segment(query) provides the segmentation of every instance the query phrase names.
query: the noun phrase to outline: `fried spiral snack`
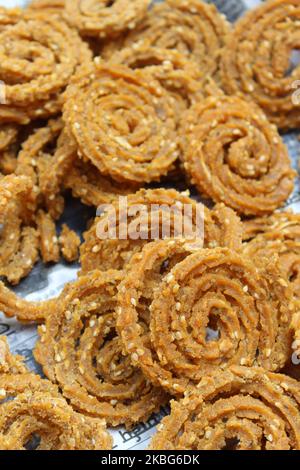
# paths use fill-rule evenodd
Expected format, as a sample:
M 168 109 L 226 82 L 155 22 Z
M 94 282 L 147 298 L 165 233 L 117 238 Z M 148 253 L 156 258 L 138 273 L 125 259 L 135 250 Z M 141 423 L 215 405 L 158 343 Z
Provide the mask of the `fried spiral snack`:
M 299 32 L 300 8 L 298 0 L 271 0 L 248 12 L 237 22 L 224 50 L 222 56 L 222 80 L 225 90 L 231 94 L 241 93 L 257 103 L 265 112 L 270 120 L 279 127 L 285 129 L 299 127 L 300 120 L 299 115 L 299 108 L 292 99 L 292 95 L 295 90 L 294 86 L 300 78 L 300 65 L 293 67 L 291 63 L 291 55 L 294 49 L 299 49 Z
M 0 237 L 0 275 L 4 277 L 12 284 L 18 284 L 22 278 L 28 274 L 38 259 L 38 251 L 39 239 L 37 231 L 34 226 L 32 218 L 36 207 L 37 188 L 33 186 L 31 180 L 25 176 L 17 176 L 13 174 L 0 178 L 0 222 L 2 226 Z
M 201 205 L 197 205 L 188 195 L 172 190 L 160 189 L 148 190 L 142 189 L 134 195 L 128 196 L 125 207 L 116 202 L 113 207 L 116 213 L 116 236 L 105 239 L 99 234 L 99 229 L 105 233 L 109 228 L 112 210 L 95 219 L 94 223 L 84 235 L 85 240 L 80 249 L 80 259 L 82 272 L 88 272 L 94 269 L 124 269 L 134 254 L 140 251 L 145 244 L 154 239 L 153 228 L 157 233 L 155 238 L 163 237 L 163 223 L 170 222 L 170 233 L 164 234 L 168 237 L 179 235 L 181 230 L 183 234 L 185 220 L 192 235 L 194 229 L 196 236 L 199 230 L 199 239 L 203 234 L 203 212 L 208 217 L 208 211 Z M 140 237 L 132 236 L 130 229 L 140 228 Z M 191 208 L 191 214 L 186 214 L 186 220 L 184 216 L 184 206 Z M 123 225 L 128 217 L 127 226 Z M 122 238 L 117 236 L 122 233 Z
M 143 44 L 137 44 L 133 47 L 128 47 L 116 52 L 110 59 L 110 62 L 126 65 L 133 69 L 144 69 L 155 79 L 159 82 L 162 87 L 173 97 L 176 111 L 179 114 L 204 95 L 203 86 L 203 76 L 200 72 L 198 65 L 184 55 L 174 50 L 148 46 Z
M 218 11 L 214 5 L 208 5 L 197 0 L 167 0 L 160 4 L 153 7 L 145 18 L 136 28 L 123 38 L 105 47 L 101 54 L 107 59 L 117 50 L 123 47 L 135 47 L 137 43 L 142 45 L 158 47 L 165 49 L 176 50 L 197 64 L 203 76 L 209 76 L 217 79 L 219 69 L 221 50 L 224 46 L 226 37 L 229 31 L 229 24 L 226 20 Z
M 202 377 L 213 374 L 232 365 L 238 364 L 251 366 L 258 365 L 270 370 L 278 370 L 283 367 L 289 356 L 292 340 L 291 324 L 292 312 L 288 309 L 292 290 L 281 283 L 280 272 L 275 262 L 271 262 L 266 271 L 258 270 L 248 258 L 228 248 L 202 249 L 191 254 L 182 261 L 175 264 L 156 289 L 148 292 L 148 297 L 152 298 L 152 303 L 148 302 L 148 332 L 144 330 L 144 315 L 140 316 L 140 305 L 144 303 L 143 282 L 145 276 L 151 276 L 151 259 L 156 256 L 157 247 L 153 246 L 154 255 L 149 244 L 143 251 L 140 262 L 135 258 L 129 271 L 120 287 L 119 303 L 120 307 L 117 324 L 117 328 L 128 354 L 131 354 L 132 364 L 138 364 L 146 376 L 155 384 L 159 384 L 173 394 L 182 394 L 188 385 L 195 386 Z
M 39 450 L 93 450 L 110 449 L 112 445 L 112 440 L 105 428 L 105 422 L 99 419 L 86 417 L 74 412 L 63 397 L 59 393 L 57 387 L 47 380 L 43 380 L 38 376 L 28 372 L 20 357 L 10 355 L 6 339 L 1 337 L 0 344 L 0 450 L 25 450 L 38 436 L 39 440 L 35 448 Z
M 293 190 L 295 173 L 292 169 L 287 149 L 281 139 L 276 129 L 270 125 L 262 111 L 255 105 L 236 97 L 210 97 L 194 106 L 186 112 L 182 121 L 182 150 L 185 168 L 192 181 L 200 191 L 209 196 L 216 202 L 222 201 L 242 214 L 251 215 L 262 215 L 270 213 L 283 204 Z
M 46 375 L 51 381 L 58 384 L 63 394 L 70 402 L 74 408 L 87 415 L 105 418 L 109 424 L 115 426 L 122 423 L 128 426 L 138 422 L 144 421 L 166 401 L 166 394 L 159 388 L 154 387 L 146 380 L 138 369 L 131 366 L 130 357 L 122 355 L 122 344 L 115 331 L 115 315 L 117 287 L 122 277 L 122 273 L 114 271 L 103 273 L 95 271 L 67 286 L 57 301 L 57 307 L 54 311 L 49 310 L 46 320 L 46 324 L 39 329 L 41 337 L 34 352 L 36 360 L 41 364 Z
M 117 181 L 139 183 L 157 180 L 171 169 L 173 162 L 178 158 L 177 139 L 175 133 L 175 118 L 174 107 L 171 102 L 171 98 L 159 84 L 143 71 L 133 71 L 126 67 L 115 64 L 105 64 L 100 61 L 93 66 L 84 68 L 73 81 L 67 90 L 64 118 L 78 147 L 80 155 L 89 160 L 105 175 L 109 175 Z
M 195 237 L 198 248 L 203 246 L 212 248 L 218 246 L 233 247 L 237 250 L 241 249 L 242 235 L 242 225 L 240 219 L 233 211 L 222 204 L 216 205 L 214 209 L 210 211 L 206 208 L 189 197 L 188 193 L 181 193 L 173 189 L 160 189 L 148 190 L 142 189 L 134 195 L 128 196 L 127 205 L 123 207 L 122 204 L 114 203 L 113 208 L 116 214 L 115 221 L 113 213 L 109 211 L 96 218 L 92 226 L 84 235 L 84 242 L 80 249 L 80 259 L 82 272 L 88 272 L 94 269 L 124 269 L 134 254 L 140 252 L 145 244 L 159 238 L 186 238 L 190 240 Z M 116 235 L 122 234 L 122 239 L 117 237 L 105 238 L 98 233 L 99 227 L 102 233 L 109 229 L 112 215 L 116 230 Z M 140 237 L 132 236 L 130 228 L 139 228 Z M 124 226 L 126 215 L 128 224 Z
M 173 401 L 171 414 L 163 420 L 150 445 L 150 449 L 155 450 L 262 450 L 300 450 L 300 426 L 299 422 L 300 398 L 300 389 L 299 382 L 284 375 L 267 372 L 264 368 L 233 366 L 230 370 L 222 372 L 210 378 L 203 378 L 199 384 L 196 391 L 189 393 L 179 402 Z
M 152 0 L 130 0 L 129 4 L 127 0 L 115 0 L 111 2 L 94 0 L 66 0 L 66 4 L 65 8 L 66 12 L 65 17 L 73 26 L 77 28 L 82 36 L 89 36 L 103 38 L 116 36 L 128 30 L 134 29 L 137 23 L 143 19 Z
M 82 274 L 101 268 L 102 270 L 119 269 L 127 268 L 135 254 L 139 255 L 144 245 L 151 242 L 151 233 L 147 234 L 147 229 L 143 239 L 136 240 L 132 239 L 124 240 L 100 240 L 97 236 L 97 225 L 104 216 L 98 218 L 85 236 L 86 242 L 81 248 L 81 256 Z M 171 224 L 171 235 L 176 236 L 176 227 L 180 229 L 182 224 L 182 208 L 180 204 L 192 207 L 192 228 L 197 234 L 197 215 L 195 202 L 186 195 L 173 190 L 142 190 L 130 198 L 128 210 L 130 215 L 131 207 L 144 205 L 145 207 L 158 206 L 159 210 L 153 219 L 154 225 L 158 216 L 159 230 L 162 236 L 161 220 L 170 216 L 165 209 L 172 205 L 177 201 L 179 212 L 174 212 L 174 219 Z M 242 248 L 241 241 L 242 226 L 240 220 L 231 209 L 219 204 L 212 211 L 204 210 L 205 227 L 204 234 L 204 244 L 209 247 L 224 246 L 238 250 Z M 0 283 L 0 309 L 8 317 L 16 316 L 21 322 L 43 322 L 49 311 L 55 309 L 55 301 L 37 303 L 24 301 Z M 129 220 L 135 226 L 141 224 L 145 219 L 131 214 Z M 184 241 L 189 250 L 198 249 L 200 245 L 189 239 Z M 170 246 L 174 245 L 175 240 L 170 240 Z M 176 226 L 178 216 L 180 226 Z M 120 223 L 117 219 L 117 229 Z M 48 237 L 52 242 L 52 236 Z M 191 223 L 188 218 L 187 224 Z M 202 247 L 202 238 L 200 242 Z
M 66 173 L 63 179 L 63 183 L 64 187 L 71 190 L 73 197 L 78 198 L 86 205 L 97 207 L 103 204 L 109 204 L 116 201 L 119 196 L 125 196 L 136 192 L 139 187 L 135 185 L 125 184 L 118 183 L 108 176 L 103 176 L 96 167 L 89 162 L 84 162 L 77 158 L 71 167 Z
M 9 120 L 12 122 L 27 123 L 30 119 L 46 117 L 58 113 L 62 105 L 61 94 L 65 89 L 70 79 L 79 64 L 91 60 L 91 53 L 87 45 L 81 40 L 76 31 L 72 30 L 64 23 L 57 20 L 51 15 L 41 16 L 32 12 L 24 12 L 18 22 L 0 30 L 0 58 L 1 64 L 0 79 L 5 83 L 5 104 L 0 105 L 0 122 Z
M 256 258 L 258 262 L 264 263 L 266 260 L 275 255 L 279 255 L 279 261 L 284 277 L 291 285 L 296 299 L 300 301 L 300 215 L 286 212 L 271 215 L 269 218 L 255 219 L 246 223 L 247 236 L 253 236 L 255 230 L 259 234 L 249 242 L 243 245 L 243 252 L 251 258 Z

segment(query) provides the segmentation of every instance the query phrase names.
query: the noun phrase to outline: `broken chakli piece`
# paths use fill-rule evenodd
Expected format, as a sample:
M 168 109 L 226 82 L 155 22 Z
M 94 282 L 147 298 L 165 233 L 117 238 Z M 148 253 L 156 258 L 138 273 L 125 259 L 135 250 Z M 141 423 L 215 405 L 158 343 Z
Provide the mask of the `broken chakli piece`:
M 34 220 L 39 232 L 40 242 L 40 250 L 44 263 L 58 262 L 60 258 L 60 253 L 56 230 L 56 226 L 55 222 L 62 214 L 64 210 L 64 198 L 62 193 L 64 177 L 68 172 L 76 156 L 76 152 L 73 140 L 68 138 L 68 134 L 64 128 L 61 118 L 49 120 L 47 124 L 30 131 L 22 144 L 17 158 L 16 175 L 24 175 L 32 180 L 32 185 L 38 190 L 37 198 L 36 211 Z M 78 251 L 78 246 L 73 254 Z
M 74 147 L 64 139 L 63 125 L 62 119 L 53 119 L 48 121 L 47 125 L 43 124 L 34 129 L 27 127 L 23 131 L 22 136 L 24 140 L 18 146 L 15 172 L 16 172 L 15 180 L 25 178 L 32 194 L 35 194 L 35 203 L 30 220 L 32 227 L 26 229 L 32 236 L 35 235 L 35 239 L 38 244 L 44 263 L 59 262 L 60 254 L 56 231 L 55 220 L 59 218 L 63 212 L 64 208 L 64 198 L 61 193 L 61 183 L 64 173 L 72 161 L 74 154 Z M 9 239 L 17 241 L 19 239 L 12 232 Z M 31 250 L 36 247 L 36 243 L 32 244 Z M 12 195 L 16 192 L 12 187 Z M 14 251 L 15 245 L 10 247 Z M 8 225 L 12 220 L 8 220 Z M 12 231 L 12 227 L 8 228 Z M 30 247 L 29 243 L 26 244 Z
M 54 181 L 57 176 L 55 172 L 58 166 L 62 166 L 58 158 L 59 153 L 63 144 L 63 123 L 61 119 L 50 119 L 47 124 L 37 128 L 31 132 L 22 144 L 21 148 L 18 154 L 16 170 L 16 174 L 21 175 L 25 175 L 31 178 L 34 185 L 39 186 L 39 207 L 45 208 L 54 219 L 58 219 L 64 210 L 64 200 L 60 193 L 59 189 L 53 189 Z M 56 172 L 62 171 L 61 168 Z
M 292 168 L 288 152 L 276 128 L 270 124 L 262 111 L 255 105 L 237 97 L 209 97 L 193 106 L 185 113 L 182 119 L 181 134 L 181 144 L 184 167 L 191 181 L 201 193 L 212 198 L 216 202 L 225 202 L 228 206 L 245 215 L 262 215 L 270 213 L 283 205 L 293 190 L 296 173 Z
M 49 214 L 44 212 L 45 211 L 40 210 L 37 214 L 36 220 L 40 238 L 40 250 L 42 258 L 44 263 L 58 262 L 60 258 L 60 253 L 58 240 L 56 232 L 56 227 L 55 223 Z
M 299 127 L 300 121 L 299 107 L 292 97 L 293 92 L 299 87 L 298 82 L 300 78 L 300 65 L 292 65 L 291 60 L 292 51 L 299 48 L 299 34 L 300 6 L 298 0 L 272 0 L 261 4 L 258 8 L 248 11 L 236 24 L 228 38 L 226 46 L 222 54 L 222 81 L 224 89 L 230 94 L 241 94 L 256 102 L 264 110 L 270 121 L 275 123 L 279 128 L 286 129 Z
M 6 124 L 0 127 L 0 170 L 2 174 L 7 175 L 12 173 L 15 171 L 17 164 L 17 154 L 15 150 L 15 146 L 18 139 L 18 134 L 19 129 L 17 125 L 11 124 Z
M 50 214 L 37 209 L 41 198 L 39 187 L 34 184 L 35 179 L 31 176 L 13 174 L 0 177 L 0 222 L 2 226 L 0 237 L 0 275 L 7 279 L 11 284 L 17 284 L 28 275 L 38 260 L 40 250 L 44 262 L 58 262 L 60 257 L 60 248 L 57 236 L 55 223 Z M 74 260 L 78 255 L 80 240 L 74 232 L 65 227 L 62 236 L 67 229 L 68 240 L 62 241 L 62 253 L 67 261 Z
M 55 119 L 49 121 L 46 125 L 43 121 L 32 122 L 27 125 L 22 125 L 11 123 L 0 124 L 0 172 L 5 175 L 16 173 L 19 165 L 24 172 L 18 170 L 18 174 L 32 177 L 33 169 L 29 173 L 28 168 L 29 166 L 33 167 L 36 163 L 34 159 L 39 155 L 37 155 L 40 150 L 38 142 L 39 142 L 39 137 L 42 141 L 40 145 L 41 149 L 45 144 L 49 145 L 50 141 L 44 143 L 46 130 L 49 126 L 48 135 L 52 133 L 52 129 L 56 126 L 52 123 L 60 121 Z M 22 152 L 23 144 L 28 152 L 28 158 L 24 160 L 24 156 Z M 28 167 L 25 169 L 21 163 L 27 163 Z M 32 158 L 32 162 L 30 164 L 30 157 Z M 44 127 L 44 131 L 42 131 L 41 127 Z
M 167 403 L 168 398 L 161 388 L 152 386 L 144 377 L 139 369 L 131 366 L 130 357 L 122 354 L 122 343 L 115 330 L 117 287 L 123 276 L 121 272 L 111 271 L 104 273 L 95 271 L 66 286 L 63 292 L 56 302 L 56 307 L 53 311 L 53 304 L 46 304 L 42 307 L 47 322 L 39 328 L 40 338 L 34 352 L 35 359 L 42 365 L 45 374 L 53 382 L 58 384 L 63 394 L 76 410 L 88 415 L 104 418 L 112 426 L 123 424 L 129 427 L 136 423 L 145 421 L 164 404 Z
M 71 230 L 66 224 L 63 223 L 61 233 L 59 237 L 59 242 L 62 254 L 64 258 L 67 262 L 73 262 L 78 260 L 79 256 L 79 249 L 81 242 L 80 238 L 75 231 Z
M 17 318 L 17 320 L 25 324 L 35 322 L 39 323 L 43 323 L 51 311 L 56 311 L 57 306 L 56 303 L 56 299 L 39 302 L 33 302 L 27 301 L 17 295 L 2 282 L 0 282 L 0 309 L 8 318 L 15 317 Z
M 161 282 L 151 283 L 152 277 L 156 280 L 161 267 L 169 264 L 170 251 L 181 254 L 182 248 L 167 243 L 162 249 L 154 243 L 146 246 L 141 254 L 137 254 L 133 259 L 124 280 L 119 287 L 119 310 L 117 324 L 117 329 L 123 341 L 127 353 L 131 355 L 132 363 L 138 365 L 149 379 L 155 384 L 162 386 L 172 394 L 179 395 L 183 393 L 188 385 L 195 386 L 203 376 L 210 375 L 233 364 L 238 364 L 250 366 L 259 365 L 268 370 L 278 370 L 283 367 L 289 358 L 292 342 L 292 334 L 291 325 L 292 313 L 289 309 L 291 289 L 282 284 L 281 273 L 274 260 L 264 269 L 257 269 L 250 259 L 235 251 L 226 248 L 204 249 L 188 255 L 171 264 L 171 268 L 163 277 Z M 214 332 L 213 338 L 208 337 L 208 328 Z
M 34 223 L 34 214 L 36 206 L 36 200 L 38 191 L 29 178 L 25 176 L 17 176 L 13 174 L 4 177 L 0 177 L 0 222 L 2 226 L 0 237 L 0 275 L 7 279 L 12 284 L 18 284 L 20 280 L 29 274 L 38 259 L 39 236 Z
M 171 169 L 178 156 L 175 116 L 175 111 L 169 94 L 161 87 L 159 83 L 144 71 L 134 71 L 124 66 L 113 64 L 105 64 L 100 61 L 89 66 L 83 67 L 72 80 L 66 94 L 66 99 L 63 116 L 67 126 L 77 145 L 79 156 L 92 162 L 102 174 L 111 176 L 115 181 L 134 183 L 144 183 L 158 180 Z
M 171 414 L 163 420 L 150 444 L 150 450 L 300 450 L 300 424 L 299 420 L 300 402 L 300 389 L 299 382 L 287 376 L 280 374 L 271 373 L 262 368 L 233 366 L 229 371 L 220 371 L 212 377 L 204 377 L 195 390 L 188 391 L 182 401 L 171 401 Z
M 73 411 L 66 401 L 59 392 L 57 387 L 47 380 L 43 380 L 38 376 L 28 371 L 19 356 L 12 356 L 9 350 L 6 338 L 0 336 L 0 450 L 24 450 L 33 447 L 37 450 L 93 450 L 112 449 L 112 440 L 106 430 L 105 421 L 97 418 L 87 417 Z

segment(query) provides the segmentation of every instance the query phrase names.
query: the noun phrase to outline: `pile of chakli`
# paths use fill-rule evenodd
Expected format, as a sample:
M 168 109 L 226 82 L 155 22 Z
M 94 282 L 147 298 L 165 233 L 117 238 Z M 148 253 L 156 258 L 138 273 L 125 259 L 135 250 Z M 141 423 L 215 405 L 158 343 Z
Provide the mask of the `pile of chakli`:
M 5 339 L 0 339 L 0 449 L 106 449 L 113 446 L 105 425 L 130 427 L 143 422 L 171 401 L 171 413 L 162 421 L 150 449 L 300 449 L 300 383 L 288 375 L 292 356 L 300 349 L 300 307 L 299 268 L 300 216 L 275 210 L 282 208 L 294 189 L 295 174 L 279 130 L 298 127 L 298 110 L 291 100 L 292 84 L 300 74 L 299 66 L 290 67 L 290 55 L 299 45 L 300 6 L 298 0 L 270 0 L 244 16 L 233 26 L 212 6 L 197 0 L 168 0 L 154 6 L 150 0 L 113 1 L 33 0 L 26 9 L 0 9 L 0 79 L 4 84 L 0 109 L 0 276 L 9 284 L 19 284 L 41 256 L 44 263 L 58 263 L 62 254 L 67 262 L 81 261 L 77 279 L 66 285 L 58 297 L 34 303 L 20 298 L 5 282 L 0 282 L 0 308 L 7 317 L 14 317 L 22 323 L 39 323 L 39 336 L 33 357 L 42 367 L 46 380 L 29 372 L 19 357 L 11 355 Z M 61 224 L 69 192 L 86 207 L 110 206 L 91 221 L 82 239 L 66 224 Z M 188 225 L 194 236 L 186 237 L 177 231 L 189 206 Z M 113 213 L 117 237 L 101 237 L 101 233 L 108 233 Z M 208 208 L 191 197 L 191 192 L 209 201 Z M 203 233 L 198 233 L 200 208 Z M 163 225 L 169 220 L 168 234 Z M 126 196 L 126 207 L 119 203 Z

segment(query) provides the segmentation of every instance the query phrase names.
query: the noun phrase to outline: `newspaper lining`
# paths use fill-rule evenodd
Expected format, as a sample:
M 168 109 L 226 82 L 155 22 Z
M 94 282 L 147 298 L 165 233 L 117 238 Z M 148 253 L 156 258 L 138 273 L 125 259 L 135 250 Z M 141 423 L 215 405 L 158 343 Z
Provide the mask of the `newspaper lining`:
M 31 274 L 14 290 L 20 295 L 28 300 L 45 300 L 57 296 L 61 291 L 66 283 L 77 278 L 78 266 L 71 266 L 61 263 L 48 268 L 39 262 L 34 268 Z M 0 335 L 6 335 L 13 353 L 24 355 L 28 368 L 42 375 L 41 367 L 35 362 L 32 353 L 37 337 L 36 326 L 24 326 L 12 319 L 6 319 L 0 312 Z M 129 431 L 122 427 L 111 430 L 114 441 L 114 450 L 142 450 L 147 448 L 149 441 L 161 419 L 168 414 L 168 408 L 163 408 L 158 414 L 154 416 L 145 424 L 140 424 Z M 80 233 L 85 226 L 86 221 L 95 214 L 85 207 L 74 201 L 69 201 L 63 223 L 67 221 L 69 225 Z M 260 0 L 211 0 L 210 3 L 215 3 L 221 11 L 227 15 L 232 22 L 245 11 L 247 7 L 253 7 L 260 3 Z M 297 132 L 284 135 L 284 141 L 288 147 L 294 168 L 298 170 L 298 157 L 300 153 L 300 145 Z M 300 212 L 300 184 L 298 178 L 296 184 L 295 191 L 286 204 L 286 208 L 291 208 L 296 212 Z M 12 7 L 26 5 L 26 0 L 0 0 L 0 6 Z

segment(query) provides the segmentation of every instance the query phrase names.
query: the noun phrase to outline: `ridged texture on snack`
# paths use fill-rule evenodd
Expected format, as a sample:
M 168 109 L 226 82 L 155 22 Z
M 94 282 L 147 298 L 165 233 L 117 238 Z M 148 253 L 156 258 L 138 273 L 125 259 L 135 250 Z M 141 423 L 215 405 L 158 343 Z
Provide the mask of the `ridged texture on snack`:
M 124 0 L 115 0 L 112 2 L 100 2 L 97 0 L 66 0 L 65 11 L 65 18 L 72 25 L 77 28 L 81 35 L 100 38 L 113 37 L 127 31 L 135 28 L 136 24 L 143 19 L 151 2 L 151 0 Z
M 35 358 L 42 366 L 45 374 L 52 382 L 57 383 L 65 397 L 75 409 L 87 415 L 105 419 L 108 423 L 114 426 L 122 424 L 128 426 L 145 421 L 167 401 L 167 396 L 161 388 L 152 386 L 139 369 L 131 365 L 130 356 L 124 355 L 121 341 L 115 329 L 117 302 L 116 297 L 118 285 L 123 276 L 120 271 L 110 271 L 106 273 L 95 271 L 66 286 L 62 294 L 57 300 L 56 308 L 47 314 L 46 323 L 39 328 L 40 338 L 34 352 Z
M 220 14 L 214 5 L 207 5 L 206 3 L 195 0 L 184 1 L 180 0 L 167 0 L 162 3 L 154 6 L 149 12 L 145 18 L 135 29 L 135 30 L 115 41 L 105 45 L 101 53 L 105 59 L 109 59 L 115 51 L 125 47 L 130 47 L 134 48 L 138 45 L 152 46 L 166 49 L 175 50 L 196 64 L 203 76 L 210 77 L 218 80 L 220 61 L 221 56 L 227 35 L 230 30 L 229 24 L 224 16 Z
M 258 269 L 248 258 L 237 252 L 226 248 L 205 249 L 199 250 L 172 263 L 169 272 L 165 273 L 162 281 L 148 287 L 144 280 L 152 275 L 154 263 L 160 252 L 156 244 L 145 246 L 138 262 L 138 254 L 132 261 L 132 265 L 119 289 L 120 312 L 118 317 L 117 328 L 127 351 L 151 381 L 164 387 L 172 394 L 182 394 L 188 385 L 195 386 L 201 378 L 233 365 L 262 366 L 269 370 L 280 370 L 285 364 L 289 357 L 292 341 L 291 321 L 293 312 L 288 309 L 292 291 L 283 279 L 275 261 L 271 261 L 264 269 Z M 147 316 L 143 314 L 145 299 L 144 288 L 150 298 L 146 303 Z M 146 333 L 142 325 L 147 317 L 147 328 Z M 139 349 L 144 353 L 140 355 L 136 354 Z M 166 256 L 168 265 L 170 258 Z
M 230 371 L 220 372 L 212 378 L 203 378 L 195 391 L 187 392 L 185 397 L 180 401 L 171 403 L 172 413 L 162 421 L 150 445 L 150 450 L 300 450 L 300 422 L 299 418 L 300 396 L 300 389 L 299 382 L 284 375 L 271 373 L 261 368 L 232 367 Z
M 287 149 L 282 140 L 276 128 L 270 124 L 262 111 L 254 104 L 237 97 L 210 97 L 193 106 L 183 115 L 181 130 L 181 144 L 184 167 L 192 183 L 196 185 L 199 191 L 210 197 L 216 202 L 223 202 L 243 215 L 262 215 L 270 213 L 284 204 L 293 190 L 296 173 L 292 169 Z
M 91 60 L 91 53 L 88 46 L 84 43 L 75 31 L 59 20 L 46 12 L 42 14 L 24 10 L 17 21 L 13 21 L 2 28 L 0 23 L 0 53 L 1 67 L 0 78 L 5 84 L 5 104 L 0 105 L 0 122 L 12 121 L 23 124 L 27 123 L 32 119 L 47 117 L 58 113 L 62 106 L 62 93 L 66 88 L 71 77 L 77 69 L 78 65 Z M 10 10 L 4 10 L 2 16 L 10 18 Z M 13 55 L 11 49 L 11 44 L 13 44 Z
M 297 82 L 300 78 L 300 64 L 291 65 L 291 55 L 294 49 L 298 49 L 299 43 L 299 36 L 300 6 L 298 0 L 273 0 L 263 3 L 258 7 L 247 12 L 236 24 L 222 53 L 222 78 L 223 86 L 229 94 L 241 94 L 256 102 L 265 112 L 269 119 L 282 129 L 298 128 L 300 122 L 298 100 L 293 102 L 292 95 L 298 87 Z
M 79 155 L 92 162 L 103 174 L 111 176 L 115 181 L 134 183 L 145 183 L 158 180 L 170 170 L 178 156 L 177 139 L 175 132 L 175 111 L 169 94 L 153 79 L 144 71 L 134 71 L 125 66 L 114 64 L 108 64 L 100 61 L 91 66 L 83 67 L 73 79 L 67 91 L 64 112 L 64 119 L 77 145 Z

